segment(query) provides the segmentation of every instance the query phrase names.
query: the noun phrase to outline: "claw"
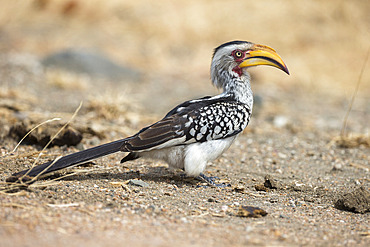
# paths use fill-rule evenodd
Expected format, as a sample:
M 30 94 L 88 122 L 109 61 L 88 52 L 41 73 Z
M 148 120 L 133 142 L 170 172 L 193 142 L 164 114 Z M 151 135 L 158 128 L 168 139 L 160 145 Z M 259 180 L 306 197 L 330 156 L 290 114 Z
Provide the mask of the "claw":
M 215 183 L 215 180 L 220 178 L 216 176 L 214 177 L 209 177 L 205 175 L 202 173 L 200 173 L 200 175 L 198 177 L 199 180 L 204 181 L 208 183 L 208 185 L 213 186 L 220 188 L 231 187 L 231 184 L 227 184 L 221 183 L 219 184 Z M 198 185 L 197 188 L 200 187 L 204 187 L 206 186 L 202 186 Z

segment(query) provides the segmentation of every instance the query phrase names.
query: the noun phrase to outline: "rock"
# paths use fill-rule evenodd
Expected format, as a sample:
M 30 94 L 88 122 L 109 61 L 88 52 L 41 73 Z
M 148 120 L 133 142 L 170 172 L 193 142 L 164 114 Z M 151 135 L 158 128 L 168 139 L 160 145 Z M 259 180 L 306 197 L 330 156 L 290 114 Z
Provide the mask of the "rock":
M 243 186 L 235 186 L 231 189 L 234 191 L 240 193 L 244 193 L 245 191 L 245 187 Z
M 255 189 L 258 191 L 262 191 L 269 192 L 269 189 L 276 189 L 281 190 L 279 189 L 284 189 L 284 187 L 283 183 L 278 181 L 270 175 L 266 175 L 265 178 L 265 180 L 263 184 L 259 184 L 255 185 Z
M 273 122 L 274 126 L 278 128 L 281 128 L 286 127 L 289 122 L 289 119 L 285 116 L 280 115 L 275 117 L 274 116 Z
M 256 192 L 257 191 L 263 191 L 268 192 L 269 191 L 268 188 L 266 188 L 264 184 L 259 184 L 255 185 Z
M 357 213 L 363 213 L 370 212 L 370 194 L 368 190 L 361 186 L 357 189 L 349 193 L 343 195 L 335 202 L 334 207 L 338 209 Z
M 30 54 L 20 53 L 9 53 L 5 54 L 0 54 L 0 58 L 1 84 L 5 85 L 9 85 L 10 87 L 17 88 L 22 87 L 22 90 L 30 85 L 34 86 L 35 82 L 37 82 L 43 79 L 44 74 L 42 65 L 38 58 Z
M 256 207 L 248 206 L 240 206 L 236 215 L 240 217 L 246 217 L 259 218 L 267 215 L 268 213 L 264 210 L 260 208 Z
M 149 184 L 141 180 L 131 179 L 130 181 L 129 179 L 129 184 L 132 185 L 142 187 L 149 187 Z
M 124 80 L 137 81 L 140 79 L 141 73 L 137 70 L 119 65 L 111 60 L 111 59 L 101 54 L 96 53 L 82 50 L 72 49 L 68 49 L 55 53 L 51 54 L 43 59 L 42 64 L 46 67 L 50 67 L 65 70 L 76 73 L 82 74 L 86 74 L 92 77 L 99 77 L 108 79 L 113 80 Z
M 282 187 L 280 183 L 270 175 L 266 175 L 265 178 L 264 186 L 267 188 L 274 189 L 280 189 Z
M 338 171 L 343 171 L 343 165 L 341 163 L 337 162 L 336 162 L 333 167 L 331 171 L 333 172 Z
M 214 198 L 210 198 L 206 201 L 209 202 L 217 202 Z
M 60 123 L 55 123 L 51 122 L 46 125 L 41 126 L 33 131 L 22 141 L 26 144 L 36 144 L 41 146 L 45 146 L 58 131 L 64 125 Z M 63 146 L 65 145 L 70 146 L 74 146 L 80 143 L 82 139 L 82 134 L 70 126 L 67 126 L 60 132 L 58 136 L 54 138 L 49 147 L 56 146 Z M 8 134 L 10 137 L 18 141 L 20 141 L 36 124 L 35 122 L 28 120 L 18 122 L 11 127 Z

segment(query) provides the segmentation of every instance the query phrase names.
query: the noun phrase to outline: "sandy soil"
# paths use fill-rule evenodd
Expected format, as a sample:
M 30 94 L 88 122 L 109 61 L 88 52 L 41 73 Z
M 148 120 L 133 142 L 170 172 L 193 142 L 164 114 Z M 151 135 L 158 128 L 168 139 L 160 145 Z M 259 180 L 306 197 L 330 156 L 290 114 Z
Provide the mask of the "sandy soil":
M 330 40 L 354 23 L 359 27 L 354 52 L 364 46 L 368 33 L 361 32 L 367 25 L 366 5 L 359 7 L 345 3 L 331 12 L 329 17 L 317 10 L 324 6 L 317 3 L 305 5 L 307 16 L 298 11 L 302 18 L 313 19 L 310 27 L 314 30 L 318 22 L 334 27 L 327 37 L 302 36 L 298 27 L 291 27 L 297 36 L 290 34 L 282 40 L 264 34 L 261 39 L 269 41 L 268 45 L 280 47 L 279 52 L 286 61 L 292 73 L 291 78 L 271 68 L 253 68 L 253 90 L 261 98 L 249 127 L 225 154 L 207 167 L 206 175 L 219 177 L 219 181 L 231 186 L 224 188 L 211 187 L 199 180 L 183 177 L 181 171 L 169 170 L 166 164 L 156 161 L 138 160 L 122 164 L 118 163 L 124 154 L 115 154 L 48 177 L 26 188 L 8 191 L 9 187 L 2 182 L 0 196 L 0 246 L 129 246 L 370 246 L 369 209 L 370 152 L 369 143 L 370 102 L 368 95 L 368 69 L 365 69 L 362 83 L 348 121 L 345 147 L 338 141 L 346 110 L 360 71 L 364 57 L 353 57 L 342 48 L 337 58 L 352 62 L 346 74 L 342 67 L 329 66 L 323 57 L 338 48 L 331 46 Z M 215 29 L 202 39 L 194 34 L 191 40 L 185 39 L 190 30 L 204 32 L 179 22 L 153 30 L 152 39 L 145 41 L 125 25 L 128 36 L 122 39 L 118 26 L 123 23 L 136 23 L 139 31 L 152 30 L 149 22 L 139 22 L 137 18 L 147 11 L 141 4 L 130 2 L 114 12 L 112 19 L 102 20 L 113 7 L 105 7 L 90 17 L 91 6 L 84 8 L 84 1 L 72 1 L 58 12 L 60 1 L 50 7 L 42 5 L 44 1 L 36 1 L 40 9 L 47 8 L 50 14 L 34 9 L 25 15 L 26 7 L 20 9 L 20 15 L 12 17 L 1 14 L 0 21 L 9 20 L 2 30 L 7 34 L 1 46 L 0 75 L 0 172 L 2 181 L 12 173 L 69 153 L 128 136 L 161 117 L 172 107 L 188 99 L 218 93 L 210 84 L 208 73 L 209 60 L 215 40 L 236 37 L 235 29 L 223 34 Z M 75 46 L 87 37 L 86 45 L 104 50 L 109 54 L 125 53 L 126 48 L 147 45 L 143 50 L 133 48 L 122 57 L 113 55 L 118 61 L 140 70 L 144 77 L 138 81 L 111 81 L 63 72 L 46 70 L 40 63 L 44 55 L 56 49 L 63 49 L 61 34 L 71 35 L 67 43 Z M 69 125 L 84 137 L 78 146 L 53 146 L 37 157 L 42 148 L 38 145 L 21 145 L 12 153 L 19 140 L 9 133 L 13 125 L 21 123 L 31 128 L 46 120 L 58 117 L 63 119 L 43 125 L 34 135 L 52 134 L 71 118 L 80 101 L 84 105 Z M 268 213 L 263 217 L 239 217 L 241 206 L 259 207 Z M 148 20 L 162 20 L 159 15 L 170 15 L 163 6 L 148 16 Z M 316 46 L 325 39 L 325 46 L 317 54 L 308 47 L 306 37 Z M 191 2 L 183 11 L 205 10 L 205 6 Z M 339 28 L 329 21 L 333 16 L 340 23 L 343 17 L 349 23 Z M 280 8 L 281 14 L 293 8 L 301 9 L 293 4 Z M 97 31 L 87 28 L 87 20 L 96 22 Z M 56 12 L 60 13 L 49 25 L 44 21 Z M 174 73 L 172 64 L 186 63 Z M 170 33 L 166 45 L 161 33 L 166 31 Z M 134 11 L 123 20 L 121 15 L 128 9 Z M 181 39 L 178 33 L 179 27 L 187 31 Z M 360 14 L 349 20 L 350 10 Z M 299 58 L 310 54 L 314 62 Z M 123 49 L 117 42 L 125 40 L 127 47 Z M 147 60 L 150 70 L 139 66 Z M 252 29 L 251 36 L 258 38 L 257 30 Z M 252 9 L 257 10 L 263 6 L 251 4 Z M 351 46 L 345 41 L 338 39 L 339 44 Z M 320 73 L 321 65 L 330 71 Z M 185 52 L 195 50 L 197 42 L 201 47 L 195 52 Z M 184 49 L 181 53 L 175 50 L 181 45 Z M 225 7 L 220 2 L 211 7 Z M 299 53 L 298 44 L 306 47 Z M 167 46 L 172 42 L 177 42 L 178 46 Z M 343 72 L 342 82 L 340 76 L 334 72 Z M 171 10 L 177 6 L 165 5 Z M 69 25 L 73 30 L 68 30 L 64 24 Z M 45 34 L 45 39 L 40 38 L 39 34 Z M 27 15 L 33 17 L 27 23 Z M 365 24 L 359 25 L 361 17 Z M 105 30 L 102 35 L 97 30 Z
M 359 145 L 355 140 L 353 148 L 339 148 L 332 139 L 339 134 L 340 121 L 330 124 L 333 112 L 343 112 L 340 104 L 328 103 L 321 116 L 316 115 L 318 104 L 307 105 L 307 99 L 293 97 L 289 94 L 279 93 L 285 102 L 293 101 L 288 108 L 276 116 L 278 99 L 269 99 L 268 89 L 260 93 L 264 103 L 258 110 L 248 129 L 222 157 L 208 166 L 207 175 L 216 176 L 231 186 L 223 189 L 210 187 L 197 180 L 181 178 L 181 171 L 168 170 L 165 164 L 143 160 L 119 164 L 122 154 L 113 155 L 95 161 L 86 166 L 72 169 L 77 174 L 51 182 L 62 175 L 52 176 L 35 184 L 24 190 L 1 194 L 0 232 L 3 246 L 61 246 L 66 244 L 74 246 L 85 245 L 99 246 L 104 244 L 115 245 L 127 244 L 165 246 L 212 245 L 216 246 L 273 245 L 366 246 L 369 242 L 369 215 L 338 210 L 333 205 L 341 196 L 362 186 L 369 192 L 369 146 Z M 15 153 L 10 154 L 18 141 L 8 136 L 8 132 L 15 123 L 32 119 L 39 122 L 56 117 L 58 113 L 30 110 L 18 111 L 16 104 L 28 99 L 8 97 L 9 102 L 2 109 L 2 145 L 1 172 L 3 180 L 13 172 L 21 170 L 35 163 L 40 146 L 32 145 L 21 145 Z M 136 116 L 136 123 L 129 123 L 125 117 L 110 119 L 99 117 L 98 110 L 84 110 L 70 124 L 84 135 L 82 148 L 117 139 L 134 132 L 156 117 L 140 117 L 146 113 L 121 113 L 125 116 Z M 237 216 L 239 206 L 255 206 L 267 211 L 268 215 L 262 218 L 242 218 Z M 77 151 L 76 147 L 54 146 L 45 152 L 36 163 L 41 163 L 57 156 Z M 351 115 L 351 128 L 362 129 L 368 120 L 368 113 L 359 112 Z M 264 188 L 266 174 L 275 182 L 272 188 Z M 50 122 L 41 129 L 53 133 L 57 131 Z M 42 94 L 43 84 L 34 83 L 31 88 Z M 146 182 L 145 187 L 133 185 L 130 180 L 140 180 Z M 324 98 L 314 100 L 310 97 L 310 102 L 325 102 Z M 64 113 L 64 123 L 73 114 Z M 367 202 L 364 207 L 369 211 L 369 198 L 367 194 Z M 84 131 L 95 127 L 95 131 Z

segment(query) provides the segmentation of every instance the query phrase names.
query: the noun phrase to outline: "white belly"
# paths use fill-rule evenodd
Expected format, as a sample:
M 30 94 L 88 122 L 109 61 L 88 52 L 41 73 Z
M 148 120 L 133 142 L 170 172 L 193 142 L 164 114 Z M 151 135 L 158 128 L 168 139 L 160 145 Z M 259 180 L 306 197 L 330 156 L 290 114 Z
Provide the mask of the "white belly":
M 201 143 L 190 143 L 192 144 L 178 146 L 145 152 L 140 153 L 140 156 L 146 158 L 150 158 L 162 160 L 167 162 L 170 167 L 184 169 L 188 176 L 197 176 L 204 171 L 208 162 L 214 160 L 219 157 L 222 153 L 228 149 L 236 137 L 237 136 L 233 136 L 228 138 L 219 140 L 214 140 Z
M 186 147 L 185 156 L 184 169 L 188 176 L 197 176 L 204 171 L 208 162 L 216 159 L 225 151 L 230 147 L 236 136 L 235 136 L 224 139 L 209 141 L 201 143 L 195 143 Z

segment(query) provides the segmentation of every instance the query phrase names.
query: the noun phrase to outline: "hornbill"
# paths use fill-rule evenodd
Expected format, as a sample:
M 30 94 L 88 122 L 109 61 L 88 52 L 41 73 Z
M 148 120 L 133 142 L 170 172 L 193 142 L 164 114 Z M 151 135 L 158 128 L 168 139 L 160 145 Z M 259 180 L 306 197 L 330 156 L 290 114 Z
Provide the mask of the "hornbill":
M 128 152 L 127 156 L 122 159 L 121 163 L 139 158 L 152 158 L 162 160 L 168 163 L 170 167 L 183 169 L 188 176 L 202 176 L 208 162 L 215 159 L 228 149 L 235 139 L 248 125 L 252 113 L 253 101 L 253 94 L 250 83 L 250 76 L 246 68 L 259 65 L 268 65 L 273 66 L 289 74 L 288 68 L 275 50 L 267 46 L 244 41 L 231 41 L 218 46 L 214 51 L 210 71 L 212 83 L 218 88 L 222 88 L 224 92 L 215 96 L 209 96 L 184 102 L 167 113 L 164 118 L 153 124 L 140 130 L 136 135 L 67 155 L 57 159 L 14 174 L 8 178 L 6 182 L 15 182 L 30 183 L 40 176 L 68 167 L 73 166 L 103 156 L 117 152 Z

